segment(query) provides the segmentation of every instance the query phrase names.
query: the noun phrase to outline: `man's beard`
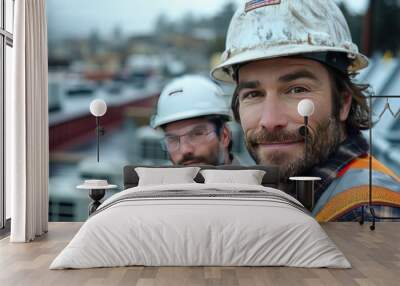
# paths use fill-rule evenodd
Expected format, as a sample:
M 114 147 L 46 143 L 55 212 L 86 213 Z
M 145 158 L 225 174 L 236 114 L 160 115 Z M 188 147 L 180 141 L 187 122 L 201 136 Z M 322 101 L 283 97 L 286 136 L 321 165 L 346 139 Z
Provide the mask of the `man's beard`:
M 209 157 L 201 156 L 196 156 L 189 154 L 187 155 L 185 155 L 182 159 L 175 163 L 178 165 L 200 165 L 198 164 L 204 165 L 202 164 L 209 165 L 217 165 L 218 161 L 218 158 L 215 158 L 215 156 L 207 156 Z M 186 164 L 190 162 L 192 163 L 188 164 Z
M 218 149 L 211 153 L 207 156 L 196 156 L 192 154 L 188 154 L 183 156 L 182 159 L 175 163 L 178 165 L 186 165 L 187 162 L 189 162 L 193 161 L 194 162 L 187 165 L 213 165 L 215 166 L 224 164 L 224 149 L 221 143 L 218 144 Z
M 279 166 L 280 174 L 281 178 L 288 178 L 294 176 L 304 175 L 308 170 L 326 160 L 333 151 L 337 148 L 340 143 L 341 137 L 341 130 L 337 120 L 333 118 L 329 118 L 324 122 L 317 124 L 315 130 L 308 128 L 307 145 L 307 162 L 305 159 L 304 147 L 300 154 L 292 156 L 294 154 L 283 151 L 276 151 L 263 154 L 262 149 L 258 148 L 260 143 L 264 144 L 282 142 L 294 142 L 303 141 L 304 139 L 300 134 L 298 130 L 292 131 L 280 130 L 272 133 L 268 132 L 264 129 L 252 132 L 250 130 L 246 135 L 246 144 L 250 154 L 257 163 L 261 165 L 274 165 Z

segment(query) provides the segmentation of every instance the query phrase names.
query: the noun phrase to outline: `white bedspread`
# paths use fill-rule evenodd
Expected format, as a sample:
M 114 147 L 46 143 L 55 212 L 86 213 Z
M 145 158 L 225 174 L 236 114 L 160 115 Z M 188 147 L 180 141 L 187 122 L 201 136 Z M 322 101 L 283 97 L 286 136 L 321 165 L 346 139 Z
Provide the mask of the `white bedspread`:
M 211 184 L 180 184 L 174 185 L 135 187 L 116 194 L 101 205 L 98 211 L 87 220 L 72 240 L 51 264 L 50 269 L 104 267 L 135 265 L 156 266 L 272 266 L 315 267 L 350 268 L 350 264 L 314 219 L 302 209 L 301 204 L 287 194 L 275 189 L 251 185 Z M 199 196 L 191 196 L 190 192 L 198 192 Z M 172 195 L 163 197 L 169 190 Z

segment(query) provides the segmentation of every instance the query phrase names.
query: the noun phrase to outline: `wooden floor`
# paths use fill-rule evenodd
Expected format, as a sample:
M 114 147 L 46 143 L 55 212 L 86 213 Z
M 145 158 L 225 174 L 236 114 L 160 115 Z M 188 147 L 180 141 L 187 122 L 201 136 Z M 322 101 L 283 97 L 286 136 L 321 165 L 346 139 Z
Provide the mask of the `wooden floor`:
M 190 285 L 225 285 L 229 286 L 240 285 L 333 285 L 400 285 L 400 223 L 390 222 L 377 224 L 375 232 L 369 230 L 368 225 L 361 226 L 356 223 L 325 223 L 323 227 L 344 253 L 354 267 L 348 270 L 328 269 L 311 269 L 280 267 L 132 267 L 77 270 L 48 270 L 50 263 L 79 229 L 82 223 L 50 223 L 48 234 L 32 243 L 24 244 L 10 244 L 8 237 L 0 241 L 0 286 L 35 285 L 69 286 L 82 285 L 135 285 L 140 286 L 165 285 L 169 286 Z

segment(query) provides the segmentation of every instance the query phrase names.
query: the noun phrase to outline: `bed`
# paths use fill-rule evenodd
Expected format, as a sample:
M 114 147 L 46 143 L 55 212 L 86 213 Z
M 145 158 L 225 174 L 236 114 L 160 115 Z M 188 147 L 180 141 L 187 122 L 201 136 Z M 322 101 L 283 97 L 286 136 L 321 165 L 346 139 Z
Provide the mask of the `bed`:
M 164 174 L 171 172 L 186 172 L 186 168 L 177 167 L 163 168 L 154 168 L 152 175 L 146 178 L 140 171 L 150 172 L 150 168 L 127 166 L 124 170 L 124 180 L 125 190 L 106 200 L 99 208 L 84 224 L 72 240 L 50 265 L 50 269 L 89 268 L 96 267 L 112 267 L 138 265 L 151 266 L 270 266 L 350 268 L 350 263 L 305 208 L 297 200 L 276 188 L 279 181 L 279 174 L 277 168 L 260 166 L 246 167 L 224 166 L 220 167 L 202 166 L 190 174 L 192 181 L 169 181 L 173 176 Z M 246 174 L 256 172 L 259 184 L 254 184 L 250 181 L 246 182 Z M 228 173 L 232 182 L 219 182 Z M 162 183 L 157 183 L 159 170 L 163 176 Z M 147 179 L 151 184 L 140 184 Z

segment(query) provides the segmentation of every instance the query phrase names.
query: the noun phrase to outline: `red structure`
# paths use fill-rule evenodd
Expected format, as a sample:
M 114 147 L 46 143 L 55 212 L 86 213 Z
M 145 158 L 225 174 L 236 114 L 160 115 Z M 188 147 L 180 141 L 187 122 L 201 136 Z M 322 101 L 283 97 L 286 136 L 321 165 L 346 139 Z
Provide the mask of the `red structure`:
M 49 146 L 50 152 L 55 151 L 59 151 L 77 144 L 86 142 L 88 140 L 95 137 L 95 132 L 96 124 L 94 116 L 90 115 L 89 108 L 87 114 L 62 122 L 49 126 Z M 100 122 L 102 127 L 104 127 L 108 131 L 121 126 L 124 118 L 125 109 L 132 107 L 145 107 L 152 108 L 155 104 L 158 98 L 159 94 L 155 94 L 143 99 L 137 100 L 118 106 L 112 106 L 107 109 L 107 113 L 102 117 Z

